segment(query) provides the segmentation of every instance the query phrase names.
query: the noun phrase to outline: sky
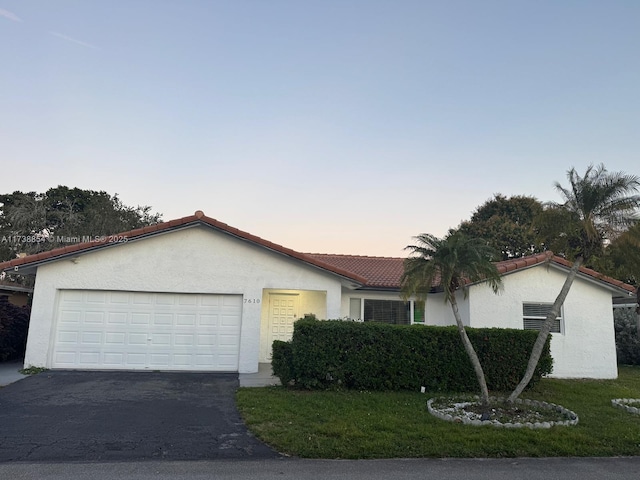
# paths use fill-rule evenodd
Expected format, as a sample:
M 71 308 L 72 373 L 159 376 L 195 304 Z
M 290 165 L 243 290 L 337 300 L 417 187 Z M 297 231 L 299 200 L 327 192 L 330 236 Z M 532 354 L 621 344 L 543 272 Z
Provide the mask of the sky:
M 0 0 L 0 193 L 43 191 L 59 185 L 117 193 L 125 205 L 148 205 L 169 221 L 201 210 L 211 217 L 297 251 L 405 257 L 405 249 L 420 232 L 442 236 L 495 194 L 533 196 L 542 201 L 560 201 L 553 182 L 566 183 L 566 171 L 572 167 L 583 173 L 588 165 L 603 163 L 610 170 L 640 175 L 640 0 L 439 0 Z

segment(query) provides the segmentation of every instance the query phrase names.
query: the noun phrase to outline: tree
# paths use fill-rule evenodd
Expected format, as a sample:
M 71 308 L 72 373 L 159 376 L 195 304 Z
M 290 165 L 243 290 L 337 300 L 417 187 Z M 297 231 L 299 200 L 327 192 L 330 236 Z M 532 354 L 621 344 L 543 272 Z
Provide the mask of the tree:
M 502 260 L 534 254 L 543 251 L 543 246 L 537 241 L 535 231 L 533 227 L 535 218 L 543 211 L 543 205 L 536 198 L 528 196 L 513 196 L 508 198 L 500 194 L 496 194 L 476 209 L 470 220 L 461 223 L 459 230 L 468 236 L 481 238 L 487 241 L 495 250 L 500 252 Z
M 538 219 L 538 224 L 541 234 L 546 237 L 545 242 L 549 247 L 573 262 L 564 284 L 542 326 L 531 353 L 525 373 L 521 381 L 510 395 L 507 401 L 512 402 L 518 398 L 531 379 L 540 357 L 549 332 L 572 285 L 581 265 L 595 255 L 601 255 L 605 240 L 612 240 L 636 221 L 635 215 L 640 205 L 640 195 L 633 195 L 640 187 L 640 178 L 620 172 L 609 173 L 602 164 L 596 167 L 590 165 L 582 178 L 572 167 L 567 174 L 571 186 L 567 189 L 556 181 L 555 186 L 565 202 L 561 204 L 551 203 Z
M 623 279 L 627 282 L 636 285 L 636 334 L 640 339 L 640 223 L 637 223 L 613 241 L 607 248 L 607 257 L 612 265 L 612 271 L 608 273 L 617 278 Z
M 12 259 L 19 253 L 32 254 L 81 241 L 85 238 L 92 238 L 119 233 L 159 222 L 161 218 L 161 214 L 151 213 L 151 208 L 147 206 L 130 207 L 123 204 L 116 194 L 112 196 L 105 192 L 59 186 L 44 193 L 31 192 L 25 193 L 18 191 L 8 194 L 0 195 L 0 261 Z
M 456 291 L 461 289 L 467 298 L 467 282 L 486 281 L 496 294 L 502 285 L 500 276 L 496 267 L 492 262 L 493 249 L 483 240 L 467 236 L 460 232 L 452 230 L 442 240 L 430 234 L 422 234 L 416 237 L 417 244 L 406 247 L 412 254 L 405 261 L 402 279 L 402 294 L 405 300 L 414 295 L 423 301 L 433 286 L 438 285 L 443 289 L 445 301 L 450 303 L 464 347 L 474 369 L 480 388 L 480 398 L 483 408 L 488 408 L 489 399 L 485 376 L 476 352 L 468 337 L 460 315 L 456 298 Z

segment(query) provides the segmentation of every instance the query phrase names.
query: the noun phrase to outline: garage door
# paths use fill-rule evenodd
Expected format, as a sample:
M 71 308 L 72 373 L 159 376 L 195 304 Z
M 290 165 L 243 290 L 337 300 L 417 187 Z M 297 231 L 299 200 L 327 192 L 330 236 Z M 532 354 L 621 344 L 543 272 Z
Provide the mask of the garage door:
M 242 299 L 241 295 L 217 295 L 75 290 L 60 290 L 53 349 L 52 368 L 88 369 L 238 371 Z

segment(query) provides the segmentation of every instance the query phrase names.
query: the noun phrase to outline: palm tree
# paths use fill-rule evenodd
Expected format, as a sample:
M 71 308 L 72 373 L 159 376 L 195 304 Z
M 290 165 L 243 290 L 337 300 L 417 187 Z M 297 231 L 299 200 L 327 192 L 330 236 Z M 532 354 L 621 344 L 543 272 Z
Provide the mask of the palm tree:
M 596 167 L 590 165 L 582 178 L 573 167 L 567 173 L 571 187 L 566 188 L 556 182 L 555 187 L 565 201 L 561 204 L 550 204 L 540 218 L 540 232 L 548 236 L 547 245 L 569 259 L 573 259 L 573 263 L 562 288 L 544 322 L 532 350 L 524 376 L 507 400 L 511 402 L 518 398 L 531 379 L 540 357 L 550 330 L 567 296 L 580 267 L 594 255 L 599 254 L 602 250 L 605 240 L 612 240 L 624 230 L 637 221 L 636 213 L 640 203 L 640 195 L 631 195 L 640 189 L 640 177 L 619 172 L 608 172 L 602 164 Z
M 465 350 L 473 366 L 480 388 L 480 404 L 486 409 L 489 403 L 489 396 L 484 373 L 476 352 L 468 337 L 459 312 L 456 296 L 456 292 L 461 288 L 466 298 L 468 282 L 486 281 L 496 294 L 502 285 L 500 276 L 495 265 L 491 261 L 494 251 L 481 239 L 468 237 L 460 232 L 451 230 L 442 240 L 430 234 L 422 234 L 416 237 L 417 244 L 406 247 L 412 254 L 405 261 L 402 279 L 402 294 L 405 300 L 414 295 L 420 300 L 425 300 L 432 287 L 439 286 L 443 289 L 446 302 L 450 303 Z

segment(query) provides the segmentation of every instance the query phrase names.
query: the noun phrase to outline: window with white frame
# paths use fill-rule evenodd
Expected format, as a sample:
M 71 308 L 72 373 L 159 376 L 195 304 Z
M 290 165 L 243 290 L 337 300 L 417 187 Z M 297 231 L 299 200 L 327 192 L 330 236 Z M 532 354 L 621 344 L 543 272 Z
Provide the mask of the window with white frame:
M 351 320 L 362 321 L 361 302 L 361 298 L 350 298 L 350 304 L 349 317 Z
M 351 298 L 349 306 L 349 318 L 355 320 L 370 321 L 394 324 L 402 324 L 407 325 L 413 323 L 424 323 L 425 319 L 425 313 L 424 302 L 418 302 L 410 301 L 406 302 L 398 300 L 371 299 Z
M 546 318 L 554 305 L 550 303 L 532 303 L 523 303 L 523 326 L 525 330 L 540 330 Z M 549 331 L 553 333 L 562 333 L 562 308 Z

